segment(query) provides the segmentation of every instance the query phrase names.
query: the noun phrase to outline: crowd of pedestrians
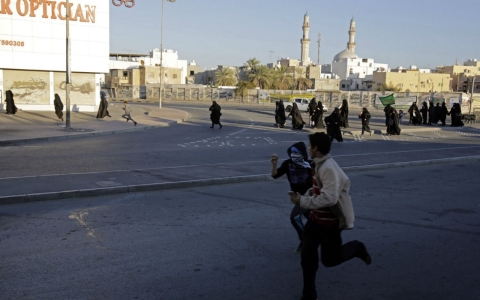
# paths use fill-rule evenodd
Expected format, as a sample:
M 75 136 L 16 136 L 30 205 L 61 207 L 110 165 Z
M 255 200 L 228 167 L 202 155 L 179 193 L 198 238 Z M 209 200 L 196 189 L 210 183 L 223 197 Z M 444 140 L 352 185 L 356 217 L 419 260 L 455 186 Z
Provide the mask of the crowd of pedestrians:
M 445 126 L 446 122 L 447 116 L 451 116 L 451 126 L 456 127 L 463 126 L 461 107 L 459 103 L 454 103 L 450 110 L 446 107 L 446 103 L 442 101 L 442 104 L 438 103 L 436 105 L 431 101 L 424 101 L 422 104 L 422 108 L 419 110 L 415 102 L 413 102 L 408 111 L 410 115 L 409 124 L 407 125 L 412 125 L 417 126 L 422 125 L 433 125 L 438 126 L 440 121 L 441 126 Z

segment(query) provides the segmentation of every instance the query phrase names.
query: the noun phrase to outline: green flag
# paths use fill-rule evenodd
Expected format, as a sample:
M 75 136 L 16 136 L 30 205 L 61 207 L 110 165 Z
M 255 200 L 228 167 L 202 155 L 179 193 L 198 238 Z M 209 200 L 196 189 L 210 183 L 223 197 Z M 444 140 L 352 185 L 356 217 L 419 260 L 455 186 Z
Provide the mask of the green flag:
M 384 106 L 388 105 L 391 104 L 389 105 L 394 105 L 395 103 L 395 99 L 394 94 L 391 94 L 391 95 L 384 97 L 379 97 L 380 100 Z

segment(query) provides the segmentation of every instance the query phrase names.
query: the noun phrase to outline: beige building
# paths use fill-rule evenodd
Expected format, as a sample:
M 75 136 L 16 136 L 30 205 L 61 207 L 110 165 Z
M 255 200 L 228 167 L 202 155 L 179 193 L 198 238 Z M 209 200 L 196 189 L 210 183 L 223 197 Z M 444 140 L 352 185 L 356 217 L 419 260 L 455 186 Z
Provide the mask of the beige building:
M 475 59 L 470 59 L 462 65 L 458 65 L 446 66 L 437 67 L 437 72 L 442 73 L 449 74 L 452 79 L 452 83 L 451 87 L 452 91 L 466 92 L 467 86 L 467 80 L 471 80 L 472 76 L 480 76 L 480 63 Z M 480 89 L 480 84 L 475 84 L 475 92 L 478 92 Z
M 136 68 L 123 70 L 113 69 L 110 70 L 110 74 L 106 76 L 106 84 L 107 88 L 113 88 L 133 86 L 142 86 L 150 84 L 160 84 L 160 66 L 143 66 L 143 65 Z M 164 73 L 163 84 L 181 84 L 181 77 L 182 69 L 178 68 L 167 68 L 163 68 Z
M 451 88 L 450 87 L 451 79 L 450 74 L 434 73 L 422 73 L 418 70 L 406 70 L 403 72 L 373 72 L 373 80 L 372 90 L 376 90 L 384 84 L 390 85 L 390 83 L 395 86 L 399 86 L 403 92 L 414 92 L 418 93 L 435 92 L 449 92 Z

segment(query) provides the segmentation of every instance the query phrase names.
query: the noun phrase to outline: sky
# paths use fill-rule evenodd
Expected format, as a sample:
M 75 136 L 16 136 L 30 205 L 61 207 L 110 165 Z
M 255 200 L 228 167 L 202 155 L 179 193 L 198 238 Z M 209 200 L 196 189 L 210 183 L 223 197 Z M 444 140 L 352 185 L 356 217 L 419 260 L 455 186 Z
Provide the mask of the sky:
M 356 24 L 356 54 L 363 58 L 374 58 L 376 63 L 388 63 L 391 68 L 414 65 L 421 68 L 434 68 L 441 65 L 453 65 L 457 60 L 461 63 L 471 58 L 480 59 L 480 0 L 452 1 L 448 0 L 242 0 L 177 0 L 173 3 L 164 1 L 163 48 L 178 51 L 179 59 L 196 62 L 202 69 L 212 69 L 220 65 L 241 66 L 249 59 L 255 57 L 264 65 L 284 57 L 299 59 L 301 54 L 302 27 L 304 14 L 308 11 L 310 19 L 310 58 L 316 64 L 318 55 L 317 35 L 321 33 L 320 64 L 331 63 L 335 55 L 346 48 L 350 20 L 354 17 Z M 160 47 L 161 17 L 162 0 L 135 0 L 134 8 L 117 7 L 110 3 L 110 53 L 148 54 L 151 49 Z

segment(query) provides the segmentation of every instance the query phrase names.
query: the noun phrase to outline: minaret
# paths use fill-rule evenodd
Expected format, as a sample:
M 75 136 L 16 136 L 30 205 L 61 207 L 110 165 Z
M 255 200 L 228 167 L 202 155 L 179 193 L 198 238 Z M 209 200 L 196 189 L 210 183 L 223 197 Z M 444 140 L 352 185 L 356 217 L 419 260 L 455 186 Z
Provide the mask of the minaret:
M 309 46 L 310 42 L 309 35 L 308 37 L 310 27 L 309 24 L 309 18 L 308 13 L 307 11 L 304 17 L 304 22 L 302 27 L 303 31 L 303 37 L 301 40 L 301 65 L 308 65 L 310 64 L 309 51 Z
M 352 18 L 350 23 L 349 36 L 349 41 L 347 44 L 347 49 L 352 51 L 354 54 L 356 45 L 355 40 L 354 42 L 356 32 L 355 27 L 355 21 L 353 17 Z

